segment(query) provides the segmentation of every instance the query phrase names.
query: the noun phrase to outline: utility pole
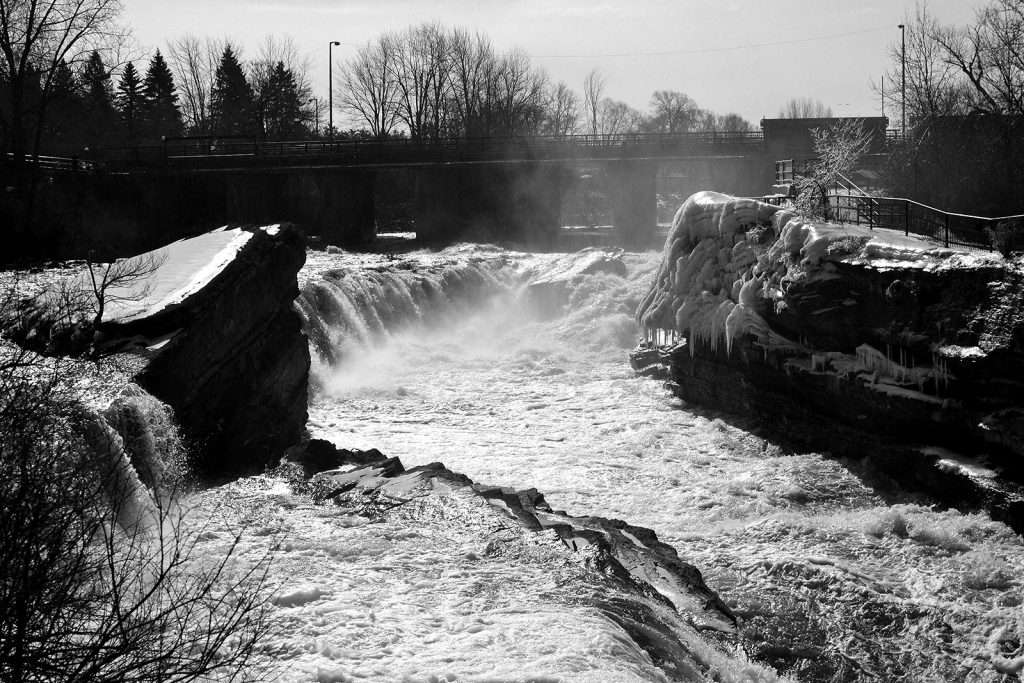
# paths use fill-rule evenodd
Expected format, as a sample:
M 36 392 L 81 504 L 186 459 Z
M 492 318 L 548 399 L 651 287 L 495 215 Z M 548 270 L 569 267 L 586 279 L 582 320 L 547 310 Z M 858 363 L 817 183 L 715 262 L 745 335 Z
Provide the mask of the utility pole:
M 906 121 L 906 55 L 905 32 L 905 24 L 898 25 L 901 31 L 901 64 L 902 68 L 901 85 L 901 135 L 905 137 Z
M 332 48 L 337 45 L 340 46 L 340 42 L 336 41 L 331 41 L 329 44 L 329 127 L 328 136 L 332 138 L 334 133 L 333 120 L 333 69 Z
M 314 104 L 315 122 L 314 135 L 318 137 L 320 133 L 319 128 L 319 101 L 317 97 L 312 97 L 310 102 Z

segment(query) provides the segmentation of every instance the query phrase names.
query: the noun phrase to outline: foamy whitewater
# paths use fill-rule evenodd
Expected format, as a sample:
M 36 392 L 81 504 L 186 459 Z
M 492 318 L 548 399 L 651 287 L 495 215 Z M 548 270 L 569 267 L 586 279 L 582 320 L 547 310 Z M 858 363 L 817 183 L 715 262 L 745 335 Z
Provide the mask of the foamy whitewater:
M 812 454 L 788 455 L 751 432 L 751 423 L 681 404 L 658 380 L 633 377 L 627 357 L 638 336 L 632 317 L 661 257 L 654 252 L 621 255 L 626 271 L 597 267 L 594 253 L 538 255 L 463 244 L 438 253 L 420 252 L 394 259 L 371 255 L 309 253 L 299 302 L 315 359 L 309 430 L 343 448 L 376 448 L 410 466 L 439 461 L 481 483 L 540 490 L 554 508 L 621 519 L 653 529 L 701 573 L 744 622 L 745 647 L 715 664 L 716 680 L 774 680 L 773 661 L 795 662 L 794 680 L 1002 681 L 1024 669 L 1024 544 L 1008 528 L 981 515 L 932 510 L 912 498 L 884 501 L 839 462 Z M 660 666 L 592 605 L 603 589 L 599 578 L 537 534 L 521 533 L 501 557 L 488 556 L 482 547 L 491 530 L 479 528 L 473 501 L 450 501 L 444 509 L 418 511 L 414 521 L 394 515 L 379 523 L 335 505 L 316 506 L 271 477 L 248 478 L 206 495 L 228 500 L 222 522 L 210 522 L 210 552 L 229 540 L 226 530 L 245 520 L 251 525 L 239 562 L 284 539 L 273 569 L 278 598 L 272 614 L 278 629 L 261 657 L 288 681 L 687 681 L 686 675 Z M 525 285 L 542 279 L 562 288 L 564 303 L 541 297 Z M 709 648 L 680 620 L 676 632 L 696 652 Z

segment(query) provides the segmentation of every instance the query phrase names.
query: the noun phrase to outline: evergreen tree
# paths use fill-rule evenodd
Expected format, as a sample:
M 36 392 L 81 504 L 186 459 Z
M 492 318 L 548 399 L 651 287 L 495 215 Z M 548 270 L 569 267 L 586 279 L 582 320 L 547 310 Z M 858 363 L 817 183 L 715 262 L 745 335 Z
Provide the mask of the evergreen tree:
M 53 153 L 71 155 L 84 145 L 82 131 L 82 119 L 84 111 L 84 104 L 81 94 L 78 80 L 70 66 L 62 59 L 55 67 L 51 83 L 51 98 L 48 104 L 49 111 L 44 128 L 44 137 Z
M 235 135 L 252 134 L 256 123 L 254 111 L 254 97 L 253 90 L 246 78 L 241 66 L 230 44 L 227 45 L 215 74 L 215 81 L 211 94 L 211 118 L 212 130 L 219 135 Z
M 263 99 L 263 127 L 266 138 L 272 140 L 292 139 L 304 136 L 306 132 L 303 122 L 309 117 L 303 108 L 296 81 L 291 70 L 285 68 L 284 62 L 278 61 L 268 77 Z
M 88 106 L 98 113 L 107 114 L 113 110 L 113 91 L 111 81 L 111 76 L 104 64 L 101 56 L 98 51 L 93 51 L 90 56 L 82 72 L 82 82 L 84 99 Z
M 144 98 L 143 84 L 137 70 L 130 61 L 126 66 L 117 85 L 116 106 L 123 119 L 127 122 L 134 122 L 139 116 Z
M 182 127 L 182 119 L 172 73 L 158 48 L 149 63 L 143 83 L 143 104 L 141 111 L 144 127 L 144 135 L 157 140 L 162 136 L 174 136 L 180 134 Z
M 113 100 L 113 92 L 110 73 L 106 68 L 99 52 L 93 51 L 83 69 L 80 80 L 80 87 L 82 102 L 82 115 L 79 122 L 83 135 L 81 142 L 84 146 L 95 148 L 109 145 L 115 141 L 118 133 Z

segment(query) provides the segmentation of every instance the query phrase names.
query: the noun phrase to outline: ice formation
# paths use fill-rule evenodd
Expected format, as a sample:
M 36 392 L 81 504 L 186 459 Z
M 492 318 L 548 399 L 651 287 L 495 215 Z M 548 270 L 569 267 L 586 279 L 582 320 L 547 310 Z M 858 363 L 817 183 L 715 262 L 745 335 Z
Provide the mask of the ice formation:
M 664 249 L 665 254 L 654 283 L 638 310 L 637 321 L 647 337 L 670 331 L 685 335 L 692 342 L 700 340 L 716 350 L 723 341 L 729 350 L 734 340 L 744 334 L 755 334 L 763 343 L 786 343 L 772 332 L 762 315 L 777 291 L 780 295 L 791 264 L 798 261 L 808 265 L 819 264 L 827 243 L 815 229 L 797 218 L 792 212 L 756 200 L 737 198 L 713 192 L 701 192 L 690 197 L 677 212 Z M 773 238 L 771 245 L 766 251 L 761 244 L 769 229 Z

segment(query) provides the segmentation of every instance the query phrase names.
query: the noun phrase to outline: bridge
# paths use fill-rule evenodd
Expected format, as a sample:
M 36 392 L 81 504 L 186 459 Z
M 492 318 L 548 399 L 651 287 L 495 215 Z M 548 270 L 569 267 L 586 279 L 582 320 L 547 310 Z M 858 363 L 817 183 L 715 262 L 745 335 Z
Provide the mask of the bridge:
M 541 242 L 553 240 L 561 227 L 563 195 L 583 174 L 604 173 L 616 239 L 624 244 L 651 245 L 657 224 L 657 185 L 659 169 L 669 164 L 677 177 L 686 177 L 684 191 L 712 188 L 737 195 L 762 195 L 773 186 L 774 160 L 794 155 L 811 140 L 808 130 L 802 129 L 804 141 L 792 142 L 800 123 L 789 121 L 774 126 L 769 119 L 762 132 L 656 133 L 506 137 L 351 139 L 269 142 L 233 137 L 170 138 L 158 145 L 100 149 L 82 155 L 62 170 L 92 172 L 137 213 L 139 223 L 169 235 L 222 223 L 297 222 L 329 244 L 344 246 L 373 240 L 376 229 L 376 198 L 398 185 L 408 197 L 419 237 L 445 239 L 459 236 Z M 886 143 L 885 119 L 872 120 L 880 150 Z
M 209 137 L 168 139 L 160 145 L 99 149 L 90 159 L 111 171 L 177 170 L 182 171 L 222 170 L 247 170 L 269 168 L 307 168 L 311 166 L 327 166 L 341 168 L 381 168 L 484 163 L 514 163 L 684 159 L 708 156 L 741 155 L 759 152 L 764 142 L 763 132 L 645 133 L 587 135 L 364 139 L 273 142 L 242 141 Z
M 83 156 L 82 163 L 108 176 L 124 175 L 144 189 L 138 195 L 153 205 L 149 213 L 160 221 L 187 211 L 202 213 L 206 221 L 241 222 L 294 221 L 319 234 L 327 244 L 346 245 L 372 240 L 375 230 L 377 177 L 393 177 L 396 170 L 412 190 L 412 211 L 419 237 L 444 239 L 470 233 L 476 238 L 551 241 L 560 229 L 563 194 L 585 170 L 601 169 L 609 178 L 612 220 L 619 242 L 650 244 L 657 224 L 657 175 L 662 163 L 685 163 L 728 168 L 726 180 L 716 179 L 716 187 L 742 194 L 763 192 L 770 188 L 773 166 L 766 155 L 764 134 L 757 132 L 666 133 L 499 137 L 355 139 L 272 142 L 212 137 L 167 139 L 160 145 L 100 149 Z

